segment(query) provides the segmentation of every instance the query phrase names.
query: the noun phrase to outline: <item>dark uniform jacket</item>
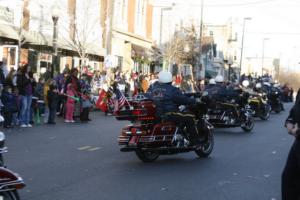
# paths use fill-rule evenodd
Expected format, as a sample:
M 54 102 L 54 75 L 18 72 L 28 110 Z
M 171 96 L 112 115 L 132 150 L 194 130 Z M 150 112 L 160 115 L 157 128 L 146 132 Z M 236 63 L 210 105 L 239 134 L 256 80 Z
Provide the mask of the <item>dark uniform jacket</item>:
M 177 88 L 171 85 L 171 83 L 163 83 L 155 82 L 148 90 L 146 95 L 149 99 L 153 100 L 155 105 L 156 105 L 157 115 L 159 116 L 165 114 L 169 112 L 177 112 L 178 110 L 178 106 L 181 105 L 190 105 L 195 104 L 195 99 L 190 98 L 186 96 Z

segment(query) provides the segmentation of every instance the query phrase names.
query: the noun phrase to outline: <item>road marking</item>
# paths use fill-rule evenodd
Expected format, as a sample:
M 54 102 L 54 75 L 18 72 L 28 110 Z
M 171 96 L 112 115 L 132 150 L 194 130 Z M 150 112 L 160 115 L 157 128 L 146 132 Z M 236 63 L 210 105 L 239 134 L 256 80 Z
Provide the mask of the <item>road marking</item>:
M 86 150 L 91 148 L 91 146 L 84 146 L 82 147 L 76 148 L 81 151 Z
M 101 149 L 101 147 L 96 147 L 88 149 L 88 151 L 95 151 Z

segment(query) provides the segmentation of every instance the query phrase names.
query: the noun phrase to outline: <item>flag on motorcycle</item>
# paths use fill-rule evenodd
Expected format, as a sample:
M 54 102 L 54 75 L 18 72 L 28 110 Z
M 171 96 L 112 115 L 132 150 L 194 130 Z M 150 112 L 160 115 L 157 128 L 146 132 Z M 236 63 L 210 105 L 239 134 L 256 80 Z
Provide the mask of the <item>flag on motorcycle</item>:
M 118 89 L 116 89 L 115 96 L 115 107 L 114 112 L 115 112 L 119 110 L 124 106 L 127 101 L 126 97 L 124 96 L 122 92 Z

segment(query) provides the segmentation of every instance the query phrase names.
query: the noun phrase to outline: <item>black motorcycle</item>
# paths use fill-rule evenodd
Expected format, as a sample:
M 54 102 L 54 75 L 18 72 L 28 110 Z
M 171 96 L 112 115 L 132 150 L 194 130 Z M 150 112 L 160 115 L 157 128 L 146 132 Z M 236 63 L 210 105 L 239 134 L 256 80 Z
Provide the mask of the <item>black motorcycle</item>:
M 212 96 L 210 102 L 211 102 L 207 110 L 208 120 L 210 124 L 217 128 L 222 128 L 241 127 L 245 132 L 249 132 L 253 130 L 254 124 L 251 107 L 248 104 L 249 93 L 242 93 L 239 98 L 239 100 L 233 99 L 223 99 L 222 101 L 218 100 L 213 100 Z
M 271 107 L 271 111 L 274 111 L 275 113 L 279 113 L 284 110 L 282 100 L 281 102 L 281 97 L 280 92 L 276 90 L 273 90 L 269 93 L 268 98 L 268 103 Z

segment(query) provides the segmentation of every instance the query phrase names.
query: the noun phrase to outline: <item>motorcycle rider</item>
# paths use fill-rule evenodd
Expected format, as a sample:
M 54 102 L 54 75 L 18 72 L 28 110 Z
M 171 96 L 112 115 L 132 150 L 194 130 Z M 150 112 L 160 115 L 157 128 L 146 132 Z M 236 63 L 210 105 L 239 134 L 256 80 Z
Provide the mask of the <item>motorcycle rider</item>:
M 195 99 L 187 97 L 177 88 L 172 85 L 172 73 L 165 71 L 161 71 L 158 76 L 158 81 L 153 84 L 149 89 L 146 94 L 149 98 L 153 100 L 156 107 L 156 116 L 165 116 L 167 120 L 169 120 L 181 125 L 181 128 L 187 127 L 186 128 L 190 136 L 189 141 L 194 145 L 200 142 L 205 140 L 205 138 L 202 134 L 205 132 L 197 130 L 195 116 L 194 114 L 184 112 L 180 112 L 178 108 L 179 105 L 193 105 L 197 102 Z M 199 135 L 202 140 L 199 140 Z

